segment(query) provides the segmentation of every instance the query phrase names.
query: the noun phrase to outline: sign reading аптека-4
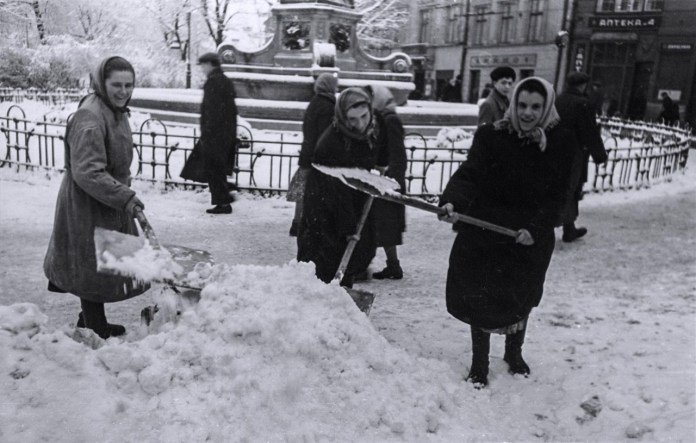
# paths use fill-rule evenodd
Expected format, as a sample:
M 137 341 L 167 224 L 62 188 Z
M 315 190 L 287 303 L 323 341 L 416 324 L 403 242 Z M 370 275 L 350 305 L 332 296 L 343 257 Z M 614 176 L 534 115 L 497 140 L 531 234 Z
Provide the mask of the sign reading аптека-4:
M 594 28 L 609 29 L 653 29 L 660 26 L 660 16 L 654 16 L 631 17 L 619 16 L 599 16 L 597 17 L 590 17 L 589 26 Z

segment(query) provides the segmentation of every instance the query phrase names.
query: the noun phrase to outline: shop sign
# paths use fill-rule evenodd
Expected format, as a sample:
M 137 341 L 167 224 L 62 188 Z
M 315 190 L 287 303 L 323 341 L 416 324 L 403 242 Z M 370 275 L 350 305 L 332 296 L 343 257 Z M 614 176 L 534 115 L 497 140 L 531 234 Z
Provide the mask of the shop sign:
M 693 44 L 689 43 L 662 43 L 662 51 L 667 52 L 690 52 L 693 48 Z
M 637 16 L 615 15 L 603 15 L 601 16 L 594 16 L 589 18 L 589 26 L 596 29 L 626 30 L 649 29 L 656 29 L 660 26 L 661 16 Z
M 502 65 L 513 66 L 529 66 L 533 67 L 536 66 L 537 57 L 536 54 L 505 54 L 501 55 L 478 55 L 470 57 L 470 67 L 494 67 Z

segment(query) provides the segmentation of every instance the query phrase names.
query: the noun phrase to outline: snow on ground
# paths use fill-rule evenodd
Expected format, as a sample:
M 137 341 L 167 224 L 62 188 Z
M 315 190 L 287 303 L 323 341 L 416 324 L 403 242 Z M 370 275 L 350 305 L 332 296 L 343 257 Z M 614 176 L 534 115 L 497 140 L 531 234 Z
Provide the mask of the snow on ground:
M 377 294 L 369 319 L 359 312 L 342 289 L 316 281 L 310 265 L 293 263 L 295 240 L 287 235 L 294 207 L 280 198 L 263 199 L 244 194 L 234 206 L 234 215 L 205 215 L 209 200 L 207 192 L 167 191 L 142 183 L 134 184 L 160 241 L 209 250 L 223 270 L 204 291 L 199 304 L 185 307 L 179 321 L 169 321 L 176 299 L 160 285 L 143 296 L 107 306 L 108 320 L 126 325 L 128 335 L 104 341 L 73 329 L 80 306 L 75 296 L 47 292 L 41 265 L 50 233 L 60 174 L 0 171 L 0 364 L 0 441 L 262 441 L 537 441 L 620 441 L 634 438 L 647 441 L 694 441 L 695 421 L 696 173 L 691 169 L 671 182 L 636 191 L 588 195 L 581 205 L 580 224 L 589 227 L 589 235 L 574 244 L 557 243 L 540 307 L 532 313 L 524 354 L 533 371 L 529 379 L 510 377 L 502 360 L 503 337 L 492 337 L 490 387 L 478 392 L 463 381 L 471 358 L 468 327 L 447 315 L 444 304 L 444 283 L 453 232 L 431 214 L 408 209 L 408 231 L 399 252 L 406 275 L 402 281 L 371 281 L 358 286 Z M 157 301 L 163 309 L 149 330 L 138 322 L 140 309 Z M 372 267 L 380 270 L 385 261 L 381 250 Z

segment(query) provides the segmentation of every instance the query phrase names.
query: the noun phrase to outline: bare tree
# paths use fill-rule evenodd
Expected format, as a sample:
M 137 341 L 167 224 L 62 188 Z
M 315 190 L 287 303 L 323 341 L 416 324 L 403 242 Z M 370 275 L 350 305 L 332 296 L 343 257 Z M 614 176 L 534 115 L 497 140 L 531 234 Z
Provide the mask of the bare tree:
M 30 10 L 34 17 L 40 43 L 42 44 L 46 44 L 46 31 L 44 18 L 45 8 L 45 3 L 43 10 L 38 0 L 0 0 L 0 8 L 9 11 L 27 8 Z
M 82 33 L 75 36 L 86 41 L 91 41 L 99 37 L 104 37 L 108 38 L 112 37 L 117 28 L 117 24 L 110 20 L 110 19 L 103 9 L 94 9 L 85 5 L 81 5 L 77 7 L 77 18 L 81 28 Z
M 399 43 L 399 35 L 403 26 L 408 22 L 409 16 L 409 4 L 408 0 L 357 0 L 356 7 L 363 15 L 362 20 L 358 23 L 357 32 L 358 37 L 366 44 L 366 49 L 391 49 L 397 47 Z

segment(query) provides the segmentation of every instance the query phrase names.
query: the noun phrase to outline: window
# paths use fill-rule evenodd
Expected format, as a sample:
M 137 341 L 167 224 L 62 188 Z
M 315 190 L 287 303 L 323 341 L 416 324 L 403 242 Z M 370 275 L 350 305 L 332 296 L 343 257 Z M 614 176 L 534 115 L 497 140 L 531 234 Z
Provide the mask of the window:
M 530 77 L 534 76 L 534 69 L 520 69 L 520 80 Z
M 423 43 L 424 42 L 428 42 L 430 37 L 430 20 L 432 11 L 428 9 L 429 10 L 420 10 L 420 21 L 419 38 L 419 42 Z
M 543 0 L 531 0 L 530 5 L 530 24 L 528 30 L 527 40 L 531 42 L 538 41 L 542 40 L 543 28 Z
M 623 13 L 647 11 L 661 11 L 663 8 L 664 0 L 597 0 L 596 12 L 616 12 Z
M 513 34 L 513 21 L 514 17 L 512 13 L 512 4 L 508 3 L 500 3 L 501 11 L 501 21 L 499 42 L 504 43 L 508 43 L 511 41 Z
M 474 13 L 475 17 L 474 26 L 474 44 L 479 45 L 483 44 L 485 35 L 487 20 L 488 10 L 488 6 L 476 6 Z
M 462 10 L 461 5 L 457 5 L 453 6 L 448 6 L 448 17 L 446 39 L 447 42 L 457 42 L 461 41 L 463 35 L 460 24 L 462 17 Z

